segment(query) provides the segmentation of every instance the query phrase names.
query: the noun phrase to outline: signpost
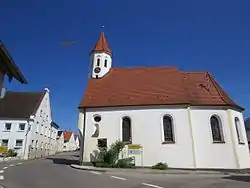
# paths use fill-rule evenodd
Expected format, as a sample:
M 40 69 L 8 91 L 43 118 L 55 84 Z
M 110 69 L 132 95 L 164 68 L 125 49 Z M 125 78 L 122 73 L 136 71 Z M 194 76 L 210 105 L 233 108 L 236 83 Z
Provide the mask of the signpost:
M 138 166 L 142 166 L 143 164 L 142 158 L 143 159 L 142 153 L 143 155 L 143 150 L 142 145 L 136 144 L 130 144 L 132 145 L 128 145 L 128 156 L 133 157 L 134 157 L 135 161 L 135 164 Z

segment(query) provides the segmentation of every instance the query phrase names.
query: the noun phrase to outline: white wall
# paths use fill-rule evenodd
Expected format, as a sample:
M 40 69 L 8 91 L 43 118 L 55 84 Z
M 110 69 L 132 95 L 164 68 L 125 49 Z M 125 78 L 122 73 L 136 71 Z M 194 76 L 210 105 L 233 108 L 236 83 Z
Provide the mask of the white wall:
M 238 148 L 236 152 L 239 157 L 240 155 L 240 166 L 238 167 L 236 163 L 235 151 L 233 147 L 234 140 L 232 138 L 231 133 L 232 132 L 235 137 L 236 132 L 233 128 L 231 132 L 229 121 L 230 117 L 228 110 L 218 109 L 188 108 L 184 109 L 172 108 L 165 109 L 156 107 L 154 108 L 144 108 L 139 110 L 138 108 L 125 108 L 87 109 L 86 114 L 86 123 L 84 151 L 83 161 L 90 161 L 92 152 L 97 149 L 97 138 L 92 138 L 95 128 L 93 119 L 93 115 L 98 114 L 103 118 L 99 124 L 99 138 L 108 138 L 108 145 L 109 145 L 122 137 L 121 126 L 121 120 L 123 116 L 129 116 L 132 120 L 132 144 L 141 144 L 143 147 L 143 159 L 142 157 L 143 166 L 151 166 L 159 162 L 167 162 L 170 167 L 179 168 L 248 168 L 250 163 L 249 151 L 246 149 L 248 145 L 237 145 Z M 174 122 L 174 130 L 176 141 L 174 144 L 162 144 L 163 140 L 162 116 L 166 114 L 172 115 Z M 225 143 L 213 143 L 210 125 L 210 117 L 214 114 L 220 116 L 222 120 Z M 83 129 L 83 122 L 84 118 L 82 112 L 80 112 L 78 126 L 81 133 Z M 241 113 L 232 110 L 232 114 L 239 116 L 241 122 L 243 122 L 243 118 Z
M 63 151 L 73 151 L 77 149 L 76 146 L 76 142 L 74 138 L 74 133 L 72 133 L 70 138 L 69 141 L 65 142 L 63 147 Z
M 64 141 L 64 137 L 62 132 L 61 136 L 57 139 L 57 152 L 62 152 L 63 151 Z
M 191 137 L 189 129 L 188 112 L 184 109 L 174 109 L 176 108 L 168 109 L 159 108 L 138 110 L 131 108 L 126 109 L 109 110 L 97 109 L 92 109 L 87 111 L 86 116 L 86 123 L 87 121 L 85 142 L 84 161 L 90 161 L 90 154 L 96 149 L 97 143 L 97 138 L 92 138 L 91 136 L 94 131 L 94 127 L 93 114 L 99 114 L 103 117 L 100 123 L 100 133 L 99 138 L 108 138 L 108 145 L 109 145 L 117 140 L 122 138 L 122 122 L 121 120 L 123 116 L 129 116 L 132 120 L 132 144 L 141 144 L 143 147 L 143 153 L 142 166 L 151 166 L 159 162 L 166 162 L 173 167 L 184 167 L 189 168 L 194 166 L 191 145 Z M 176 144 L 162 144 L 163 140 L 163 130 L 161 117 L 166 114 L 171 114 L 174 120 L 174 127 L 176 135 Z M 80 119 L 84 119 L 81 116 Z
M 26 138 L 26 134 L 28 126 L 28 122 L 25 120 L 13 120 L 1 119 L 0 122 L 0 142 L 1 144 L 1 140 L 5 139 L 9 140 L 8 143 L 8 148 L 10 149 L 14 149 L 18 152 L 18 156 L 22 157 L 24 153 L 25 144 Z M 16 147 L 16 140 L 23 140 L 23 144 L 22 147 Z M 10 131 L 6 131 L 5 128 L 5 123 L 11 123 L 11 129 Z M 25 130 L 23 131 L 19 130 L 19 124 L 21 123 L 25 123 Z

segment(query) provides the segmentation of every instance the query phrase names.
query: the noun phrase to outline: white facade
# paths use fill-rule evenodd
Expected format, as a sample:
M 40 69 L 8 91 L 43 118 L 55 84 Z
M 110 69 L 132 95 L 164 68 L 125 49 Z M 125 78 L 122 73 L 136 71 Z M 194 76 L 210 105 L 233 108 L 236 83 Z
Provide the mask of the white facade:
M 74 133 L 72 131 L 72 133 L 69 140 L 68 141 L 64 141 L 63 151 L 75 151 L 77 148 L 76 141 L 74 137 Z
M 20 157 L 25 159 L 32 158 L 41 157 L 53 154 L 56 152 L 56 143 L 57 129 L 51 126 L 52 121 L 50 103 L 49 90 L 45 88 L 45 93 L 40 105 L 37 109 L 36 113 L 31 115 L 29 120 L 15 119 L 16 120 L 10 119 L 0 119 L 0 128 L 3 130 L 0 130 L 0 139 L 3 144 L 3 140 L 8 140 L 8 149 L 15 149 L 18 153 Z M 11 123 L 11 130 L 7 131 L 4 129 L 7 123 Z M 19 125 L 25 122 L 25 130 L 19 130 Z
M 79 137 L 77 135 L 75 141 L 76 145 L 76 149 L 79 149 L 80 147 Z
M 62 152 L 63 151 L 64 143 L 64 134 L 62 133 L 59 137 L 58 135 L 57 142 L 57 152 Z
M 106 75 L 109 71 L 112 65 L 112 59 L 110 55 L 104 52 L 93 52 L 91 55 L 91 60 L 90 64 L 91 70 L 90 69 L 91 77 L 94 78 L 101 78 Z
M 165 107 L 159 107 L 109 108 L 87 108 L 84 119 L 84 112 L 80 111 L 79 116 L 78 127 L 82 135 L 85 126 L 85 133 L 83 159 L 84 163 L 91 161 L 94 154 L 97 149 L 97 141 L 101 138 L 107 138 L 107 144 L 108 146 L 117 140 L 122 140 L 122 117 L 129 117 L 131 120 L 132 144 L 140 144 L 142 147 L 142 156 L 136 158 L 136 166 L 152 166 L 159 162 L 166 162 L 171 168 L 206 168 L 229 169 L 250 168 L 250 157 L 243 117 L 242 113 L 234 110 L 215 107 Z M 164 143 L 163 118 L 166 114 L 172 118 L 175 143 Z M 210 119 L 214 115 L 219 118 L 224 142 L 214 144 L 211 130 Z M 239 128 L 242 143 L 239 144 L 235 124 L 235 116 L 239 119 Z M 98 124 L 94 120 L 95 115 L 101 116 L 101 120 Z M 99 132 L 99 137 L 93 137 L 93 135 L 98 126 Z

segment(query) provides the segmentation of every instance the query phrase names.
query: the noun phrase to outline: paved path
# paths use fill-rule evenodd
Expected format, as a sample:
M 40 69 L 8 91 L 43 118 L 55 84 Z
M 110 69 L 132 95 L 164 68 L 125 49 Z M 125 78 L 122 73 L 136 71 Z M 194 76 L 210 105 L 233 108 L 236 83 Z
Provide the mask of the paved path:
M 18 162 L 9 163 L 3 166 L 0 166 L 0 187 L 2 186 L 6 188 L 42 188 L 46 187 L 57 188 L 128 188 L 169 188 L 209 188 L 211 187 L 216 188 L 250 188 L 250 176 L 232 176 L 221 174 L 154 174 L 140 173 L 132 171 L 128 173 L 120 170 L 104 173 L 79 170 L 71 168 L 70 164 L 75 163 L 77 158 L 76 153 L 63 153 L 46 159 Z

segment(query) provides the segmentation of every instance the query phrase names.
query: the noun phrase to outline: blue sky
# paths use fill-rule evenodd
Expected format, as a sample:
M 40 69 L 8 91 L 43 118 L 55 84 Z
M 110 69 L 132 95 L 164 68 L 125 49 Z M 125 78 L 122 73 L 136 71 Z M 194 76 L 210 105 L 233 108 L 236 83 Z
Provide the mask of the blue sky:
M 26 91 L 40 91 L 46 87 L 50 88 L 54 120 L 64 129 L 77 130 L 77 122 L 78 114 L 77 107 L 83 95 L 87 81 L 89 58 L 88 54 L 91 50 L 99 37 L 101 31 L 100 24 L 105 24 L 104 30 L 113 53 L 113 67 L 145 66 L 176 66 L 180 69 L 189 71 L 209 71 L 236 102 L 246 108 L 245 116 L 249 116 L 250 96 L 249 73 L 250 63 L 250 1 L 244 0 L 212 0 L 208 1 L 194 0 L 128 0 L 124 1 L 110 0 L 94 0 L 90 1 L 74 0 L 68 1 L 64 0 L 42 1 L 22 0 L 2 1 L 0 8 L 1 23 L 0 38 L 5 44 L 13 58 L 29 81 L 29 85 L 21 85 L 15 81 L 5 84 L 9 90 Z M 64 48 L 60 43 L 69 40 L 77 40 L 78 44 Z

